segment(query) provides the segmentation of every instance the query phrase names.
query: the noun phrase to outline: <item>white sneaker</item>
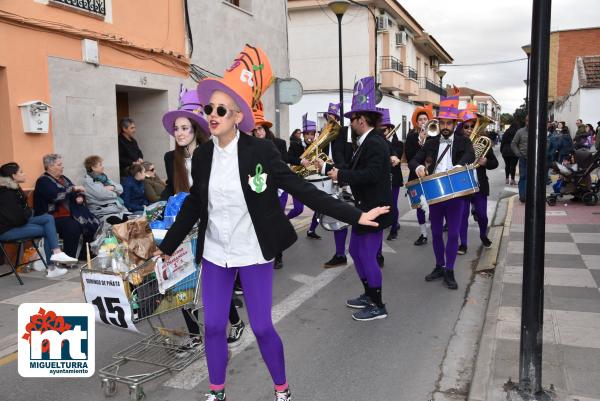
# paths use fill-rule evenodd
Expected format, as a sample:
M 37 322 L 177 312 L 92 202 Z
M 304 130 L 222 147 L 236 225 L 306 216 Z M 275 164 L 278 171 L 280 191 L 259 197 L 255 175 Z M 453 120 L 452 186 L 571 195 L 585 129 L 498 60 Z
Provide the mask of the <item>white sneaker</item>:
M 67 269 L 63 268 L 56 267 L 52 270 L 49 270 L 46 276 L 48 278 L 54 278 L 59 277 L 65 275 L 68 271 Z
M 40 260 L 35 260 L 31 265 L 32 269 L 38 272 L 42 272 L 46 271 L 46 267 L 42 261 Z
M 52 262 L 64 264 L 73 264 L 78 262 L 78 259 L 70 257 L 68 255 L 61 251 L 61 252 L 53 254 L 50 258 L 51 263 Z

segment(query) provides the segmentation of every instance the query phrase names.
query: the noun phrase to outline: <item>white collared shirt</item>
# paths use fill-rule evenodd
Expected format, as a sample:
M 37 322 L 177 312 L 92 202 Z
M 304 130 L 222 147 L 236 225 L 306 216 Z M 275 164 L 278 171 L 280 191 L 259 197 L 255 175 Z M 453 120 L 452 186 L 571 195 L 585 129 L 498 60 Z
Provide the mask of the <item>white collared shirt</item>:
M 452 155 L 452 145 L 450 145 L 450 148 L 445 154 L 438 164 L 434 172 L 435 173 L 444 172 L 449 170 L 453 168 Z M 448 144 L 440 142 L 440 145 L 438 151 L 438 158 L 448 145 Z M 453 143 L 454 139 L 454 133 L 447 138 Z
M 242 182 L 239 174 L 238 151 L 238 142 L 240 133 L 238 130 L 233 141 L 224 148 L 219 147 L 217 139 L 213 137 L 214 147 L 208 191 L 208 221 L 205 239 L 203 257 L 214 264 L 224 267 L 237 267 L 263 263 L 267 262 L 263 256 L 253 224 L 247 207 L 241 185 L 247 185 L 246 181 Z
M 366 132 L 362 135 L 360 135 L 357 139 L 357 143 L 358 147 L 360 147 L 369 133 L 374 129 L 372 128 Z

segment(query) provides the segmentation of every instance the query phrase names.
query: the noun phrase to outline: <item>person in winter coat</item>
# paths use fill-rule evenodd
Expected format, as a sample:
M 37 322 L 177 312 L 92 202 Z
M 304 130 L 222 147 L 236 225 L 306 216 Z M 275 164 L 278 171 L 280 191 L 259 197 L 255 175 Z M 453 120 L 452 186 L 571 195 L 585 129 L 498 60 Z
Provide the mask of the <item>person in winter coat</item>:
M 143 165 L 132 165 L 129 169 L 129 175 L 125 180 L 123 184 L 123 192 L 122 196 L 126 208 L 131 212 L 140 212 L 144 210 L 144 206 L 150 205 L 145 196 L 144 187 L 145 171 Z
M 26 197 L 19 185 L 25 182 L 26 176 L 24 172 L 17 163 L 12 162 L 0 166 L 0 205 L 0 241 L 9 241 L 27 238 L 43 237 L 45 255 L 48 267 L 47 277 L 51 278 L 66 275 L 66 269 L 56 267 L 53 263 L 70 264 L 78 260 L 65 254 L 59 246 L 58 237 L 53 217 L 48 214 L 34 216 L 33 211 L 27 204 Z
M 559 133 L 558 156 L 557 161 L 561 164 L 564 160 L 568 160 L 570 156 L 573 151 L 573 140 L 570 133 L 568 128 L 564 122 L 559 122 L 558 125 L 557 130 Z
M 125 222 L 129 213 L 122 200 L 119 196 L 123 191 L 123 187 L 119 184 L 112 181 L 104 172 L 103 159 L 99 156 L 94 155 L 86 158 L 84 164 L 86 172 L 83 185 L 86 191 L 86 196 L 88 207 L 98 218 L 112 225 Z
M 144 187 L 145 195 L 147 199 L 150 203 L 154 203 L 160 201 L 162 193 L 165 192 L 166 184 L 161 178 L 157 176 L 154 164 L 146 161 L 143 164 L 145 171 Z
M 515 175 L 516 173 L 516 167 L 518 162 L 518 158 L 513 152 L 511 148 L 511 143 L 519 127 L 517 123 L 513 123 L 505 132 L 501 139 L 500 152 L 505 162 L 505 178 L 506 176 L 505 184 L 516 185 Z

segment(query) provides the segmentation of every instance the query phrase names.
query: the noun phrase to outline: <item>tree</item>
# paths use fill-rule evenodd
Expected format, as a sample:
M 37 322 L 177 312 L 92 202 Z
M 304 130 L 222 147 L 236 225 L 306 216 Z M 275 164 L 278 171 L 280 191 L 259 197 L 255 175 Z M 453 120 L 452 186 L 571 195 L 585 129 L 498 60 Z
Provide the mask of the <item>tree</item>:
M 500 117 L 500 121 L 502 126 L 511 125 L 514 120 L 514 118 L 512 114 L 508 113 L 502 113 Z
M 522 127 L 525 126 L 525 118 L 527 114 L 526 107 L 524 103 L 523 105 L 516 109 L 514 115 L 513 113 L 514 122 L 517 122 L 521 128 Z

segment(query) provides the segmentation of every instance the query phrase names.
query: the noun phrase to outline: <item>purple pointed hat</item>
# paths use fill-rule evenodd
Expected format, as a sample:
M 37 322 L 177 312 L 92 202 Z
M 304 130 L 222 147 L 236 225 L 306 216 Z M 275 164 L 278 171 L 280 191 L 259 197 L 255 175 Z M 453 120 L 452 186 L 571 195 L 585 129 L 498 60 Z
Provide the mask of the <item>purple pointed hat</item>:
M 166 130 L 170 135 L 174 135 L 174 124 L 177 118 L 181 117 L 185 117 L 196 122 L 206 134 L 210 133 L 206 119 L 204 117 L 203 108 L 199 101 L 197 91 L 193 90 L 188 91 L 183 87 L 180 96 L 180 105 L 178 110 L 170 111 L 165 114 L 162 119 L 163 125 Z
M 382 126 L 386 126 L 394 128 L 395 126 L 391 121 L 390 117 L 390 113 L 388 108 L 381 108 L 377 107 L 376 109 L 381 113 L 382 117 L 380 125 Z
M 340 103 L 329 103 L 329 106 L 327 111 L 326 114 L 330 114 L 336 117 L 337 117 L 338 121 L 340 118 L 340 110 L 341 106 Z
M 454 89 L 450 96 L 445 97 L 441 96 L 440 99 L 440 106 L 438 114 L 436 119 L 441 119 L 462 120 L 459 116 L 459 111 L 458 107 L 459 103 L 459 93 L 457 89 Z
M 381 113 L 376 109 L 375 102 L 375 79 L 372 77 L 366 77 L 357 81 L 354 86 L 352 105 L 351 110 L 343 115 L 347 118 L 351 118 L 352 114 L 358 112 L 370 112 Z
M 302 117 L 302 127 L 303 133 L 314 131 L 316 131 L 316 122 L 309 120 L 308 119 L 308 113 L 305 113 Z

